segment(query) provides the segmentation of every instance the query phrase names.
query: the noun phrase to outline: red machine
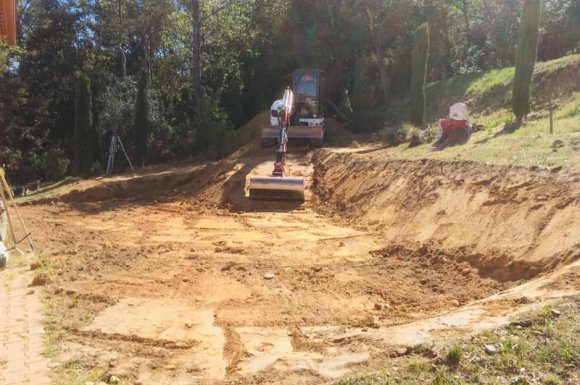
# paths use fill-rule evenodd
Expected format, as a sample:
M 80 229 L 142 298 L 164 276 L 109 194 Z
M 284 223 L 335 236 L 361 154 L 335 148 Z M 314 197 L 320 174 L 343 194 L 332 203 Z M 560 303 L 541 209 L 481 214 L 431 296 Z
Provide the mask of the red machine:
M 450 107 L 449 118 L 439 120 L 439 124 L 441 128 L 441 136 L 431 147 L 432 150 L 442 150 L 447 147 L 457 145 L 462 145 L 468 142 L 472 133 L 472 128 L 469 119 L 467 107 L 464 103 L 456 103 Z

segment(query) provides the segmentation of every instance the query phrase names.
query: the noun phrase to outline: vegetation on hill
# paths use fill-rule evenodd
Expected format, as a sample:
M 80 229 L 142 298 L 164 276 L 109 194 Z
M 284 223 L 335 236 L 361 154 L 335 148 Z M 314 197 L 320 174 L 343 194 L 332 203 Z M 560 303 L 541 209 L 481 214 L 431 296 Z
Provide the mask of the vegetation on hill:
M 423 125 L 425 120 L 425 88 L 429 50 L 429 26 L 425 23 L 420 26 L 416 32 L 412 58 L 411 100 L 410 105 L 410 122 L 419 127 Z
M 513 97 L 512 104 L 514 113 L 518 122 L 522 122 L 523 118 L 529 114 L 530 83 L 536 61 L 539 35 L 539 31 L 541 20 L 542 0 L 525 0 L 524 7 L 519 29 L 518 41 L 515 58 L 515 70 L 513 86 Z
M 418 26 L 427 22 L 431 39 L 427 80 L 431 82 L 512 66 L 523 0 L 463 1 L 292 0 L 195 0 L 127 1 L 20 1 L 19 49 L 0 48 L 0 163 L 5 164 L 11 181 L 22 182 L 38 178 L 51 179 L 70 174 L 75 151 L 74 130 L 75 73 L 83 72 L 91 81 L 93 123 L 97 134 L 91 163 L 98 174 L 105 163 L 111 130 L 117 130 L 131 157 L 144 158 L 147 164 L 173 159 L 222 156 L 237 127 L 267 108 L 288 84 L 288 76 L 293 69 L 301 67 L 320 68 L 325 74 L 324 96 L 356 121 L 352 131 L 363 132 L 382 127 L 400 101 L 408 95 L 411 81 L 411 61 L 414 33 Z M 543 62 L 580 51 L 580 4 L 576 1 L 546 0 L 537 58 Z M 146 155 L 142 157 L 143 139 L 134 136 L 138 77 L 144 71 L 150 75 L 148 98 L 151 127 L 145 138 Z M 365 59 L 367 93 L 366 103 L 355 103 L 357 67 L 363 64 Z M 208 120 L 220 134 L 203 126 Z M 427 98 L 427 117 L 434 99 Z M 401 113 L 408 118 L 408 109 Z
M 92 166 L 95 143 L 93 132 L 94 128 L 92 113 L 92 97 L 90 79 L 83 74 L 79 74 L 76 79 L 75 98 L 75 111 L 74 142 L 74 158 L 73 162 L 74 172 L 77 175 L 86 175 L 90 174 Z
M 469 108 L 471 121 L 477 129 L 470 141 L 466 145 L 453 147 L 440 152 L 428 152 L 429 144 L 412 148 L 405 143 L 389 152 L 389 156 L 409 158 L 425 157 L 452 160 L 460 159 L 499 164 L 556 169 L 563 167 L 580 170 L 580 84 L 576 79 L 580 69 L 580 55 L 572 55 L 555 60 L 541 63 L 535 65 L 531 86 L 531 110 L 527 122 L 516 131 L 510 130 L 513 120 L 511 109 L 511 95 L 514 67 L 486 71 L 476 74 L 463 75 L 450 79 L 429 84 L 427 88 L 427 117 L 431 128 L 427 131 L 434 135 L 437 131 L 437 119 L 447 116 L 450 104 L 460 101 L 466 102 Z M 553 106 L 553 134 L 550 133 L 550 116 L 549 110 L 551 98 Z M 388 140 L 391 128 L 387 128 L 382 135 Z M 405 131 L 405 125 L 398 125 L 397 128 Z M 406 135 L 412 137 L 412 130 Z

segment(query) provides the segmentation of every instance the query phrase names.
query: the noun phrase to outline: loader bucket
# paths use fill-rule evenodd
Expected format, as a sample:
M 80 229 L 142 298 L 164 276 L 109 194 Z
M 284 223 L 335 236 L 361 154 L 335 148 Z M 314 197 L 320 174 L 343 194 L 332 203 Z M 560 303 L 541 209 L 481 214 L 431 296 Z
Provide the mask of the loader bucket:
M 280 177 L 260 176 L 250 177 L 249 194 L 249 198 L 253 200 L 292 200 L 305 201 L 305 191 L 304 178 L 300 177 Z

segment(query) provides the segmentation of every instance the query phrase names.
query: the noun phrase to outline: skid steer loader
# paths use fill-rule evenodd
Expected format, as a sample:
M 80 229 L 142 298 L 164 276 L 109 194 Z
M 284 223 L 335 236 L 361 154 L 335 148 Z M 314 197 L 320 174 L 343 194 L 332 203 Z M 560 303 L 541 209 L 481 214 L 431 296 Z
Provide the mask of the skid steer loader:
M 325 133 L 325 129 L 324 118 L 322 110 L 321 83 L 321 74 L 320 70 L 299 69 L 293 72 L 292 77 L 293 107 L 293 112 L 286 132 L 288 139 L 302 139 L 309 140 L 310 146 L 322 146 Z M 270 111 L 270 119 L 269 126 L 262 128 L 261 135 L 262 146 L 269 146 L 277 143 L 279 136 L 279 112 L 284 110 L 284 100 L 276 100 L 272 105 Z

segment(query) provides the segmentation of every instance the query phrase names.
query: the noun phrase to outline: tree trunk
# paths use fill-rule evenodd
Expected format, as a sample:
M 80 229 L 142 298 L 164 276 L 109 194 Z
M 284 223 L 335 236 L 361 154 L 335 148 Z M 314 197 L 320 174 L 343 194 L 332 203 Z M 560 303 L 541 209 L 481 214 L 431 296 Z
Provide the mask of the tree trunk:
M 123 80 L 126 80 L 127 76 L 127 61 L 125 52 L 123 47 L 124 39 L 124 25 L 122 13 L 121 0 L 117 0 L 117 7 L 119 20 L 120 32 L 120 41 L 118 45 L 119 52 L 121 56 L 121 71 Z
M 453 73 L 452 60 L 453 62 L 452 53 L 452 45 L 450 37 L 449 9 L 446 6 L 443 12 L 444 27 L 445 25 L 444 36 L 445 41 L 444 42 L 446 57 L 446 63 L 445 78 L 449 77 Z
M 464 26 L 465 30 L 465 54 L 466 56 L 470 46 L 470 33 L 469 10 L 467 0 L 463 0 L 462 2 L 463 8 Z
M 196 109 L 201 105 L 202 101 L 201 74 L 201 23 L 200 4 L 199 0 L 191 0 L 191 10 L 193 34 L 192 38 L 193 48 L 193 79 L 194 101 Z
M 127 77 L 127 62 L 126 55 L 123 48 L 122 43 L 119 43 L 118 46 L 119 52 L 121 56 L 121 72 L 123 80 L 125 80 Z
M 382 46 L 377 39 L 374 32 L 374 24 L 372 18 L 372 14 L 370 8 L 367 8 L 366 11 L 368 16 L 369 26 L 369 30 L 371 38 L 376 52 L 377 60 L 377 65 L 381 82 L 381 87 L 383 92 L 385 108 L 385 115 L 386 113 L 386 106 L 388 102 L 389 86 L 389 82 L 385 60 L 384 52 Z
M 542 14 L 542 0 L 525 0 L 518 35 L 518 41 L 515 58 L 515 69 L 512 96 L 512 106 L 517 122 L 521 123 L 529 112 L 530 86 L 537 55 L 539 32 Z
M 424 22 L 417 30 L 415 34 L 415 40 L 412 55 L 412 72 L 411 91 L 410 114 L 410 120 L 412 124 L 418 127 L 423 126 L 425 119 L 425 111 L 426 107 L 425 96 L 425 90 L 427 67 L 430 40 L 429 29 L 429 25 Z

